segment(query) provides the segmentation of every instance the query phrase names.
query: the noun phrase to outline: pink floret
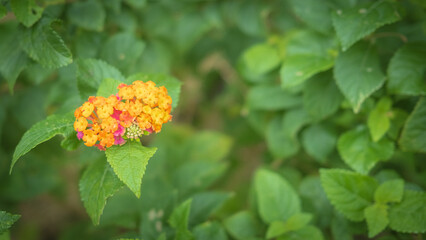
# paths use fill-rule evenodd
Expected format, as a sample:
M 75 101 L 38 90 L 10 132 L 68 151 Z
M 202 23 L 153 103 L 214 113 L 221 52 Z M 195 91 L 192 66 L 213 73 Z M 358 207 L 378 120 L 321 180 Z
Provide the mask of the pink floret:
M 114 111 L 112 115 L 110 116 L 113 118 L 117 120 L 120 120 L 120 114 L 123 112 L 115 109 L 114 110 Z
M 77 137 L 80 141 L 82 139 L 84 135 L 83 132 L 79 131 L 78 130 Z
M 99 144 L 95 144 L 96 148 L 97 146 L 100 151 L 104 151 L 107 149 Z
M 118 129 L 112 134 L 115 136 L 123 136 L 125 132 L 125 128 L 122 126 L 120 125 L 122 124 L 118 124 Z
M 114 144 L 115 145 L 121 145 L 127 142 L 120 136 L 114 136 L 115 141 Z

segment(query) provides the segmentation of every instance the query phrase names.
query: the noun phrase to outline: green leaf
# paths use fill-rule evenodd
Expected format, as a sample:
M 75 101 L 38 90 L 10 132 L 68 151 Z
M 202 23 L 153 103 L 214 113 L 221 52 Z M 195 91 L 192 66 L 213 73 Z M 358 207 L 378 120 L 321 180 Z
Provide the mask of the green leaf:
M 231 216 L 224 220 L 224 224 L 226 229 L 232 237 L 238 240 L 242 240 L 253 239 L 261 234 L 260 223 L 256 219 L 251 212 L 246 211 L 242 211 L 235 214 Z
M 280 70 L 280 75 L 283 88 L 291 88 L 301 84 L 315 74 L 326 70 L 330 68 L 334 65 L 334 59 L 337 54 L 336 47 L 336 42 L 334 38 L 327 37 L 310 31 L 301 31 L 290 35 L 290 39 L 286 49 L 286 54 L 283 65 Z
M 42 7 L 38 6 L 34 0 L 11 0 L 11 7 L 17 19 L 23 24 L 27 27 L 30 27 L 41 18 L 44 9 Z
M 368 125 L 372 139 L 375 142 L 379 141 L 383 136 L 389 130 L 390 126 L 390 119 L 389 110 L 390 112 L 392 106 L 392 102 L 390 98 L 385 97 L 381 99 L 380 100 L 375 107 L 370 113 L 368 117 Z
M 297 139 L 297 135 L 300 129 L 311 121 L 311 118 L 303 108 L 297 108 L 299 109 L 294 109 L 289 111 L 284 114 L 283 122 L 283 126 L 284 132 L 286 135 L 292 139 Z
M 375 179 L 370 177 L 346 170 L 336 169 L 321 169 L 320 172 L 321 183 L 329 199 L 336 209 L 349 219 L 353 221 L 362 221 L 364 218 L 364 209 L 373 203 L 374 192 L 378 185 Z
M 112 95 L 114 95 L 118 93 L 118 87 L 120 83 L 122 83 L 121 81 L 110 78 L 106 78 L 104 79 L 103 79 L 100 85 L 96 94 L 96 96 L 99 96 L 108 97 Z
M 104 24 L 106 17 L 106 13 L 102 5 L 99 1 L 93 0 L 87 0 L 89 1 L 77 2 L 73 2 L 68 9 L 67 16 L 70 22 L 80 27 L 88 30 L 101 31 L 103 30 Z
M 270 171 L 263 169 L 256 171 L 255 178 L 255 188 L 258 206 L 259 215 L 265 223 L 271 223 L 275 221 L 286 221 L 295 214 L 299 213 L 301 209 L 299 197 L 288 182 L 279 175 Z
M 13 167 L 19 158 L 26 154 L 32 149 L 38 145 L 50 139 L 59 134 L 65 136 L 74 131 L 73 125 L 75 119 L 73 113 L 68 113 L 63 115 L 52 115 L 48 117 L 44 120 L 37 123 L 30 128 L 23 136 L 16 147 L 14 152 L 12 161 L 10 169 L 11 174 Z
M 326 3 L 314 0 L 301 1 L 295 0 L 291 0 L 290 2 L 294 12 L 297 16 L 311 28 L 323 33 L 328 33 L 331 29 L 331 22 L 330 11 L 329 6 L 327 1 Z
M 0 6 L 0 19 L 1 19 L 5 16 L 7 15 L 8 11 L 5 6 L 1 5 Z
M 122 75 L 117 69 L 101 60 L 91 59 L 80 59 L 76 61 L 77 65 L 77 83 L 81 98 L 84 100 L 88 99 L 89 96 L 95 96 L 97 92 L 99 87 L 104 79 L 109 78 L 114 79 L 118 81 L 124 81 L 125 79 Z
M 232 196 L 228 193 L 214 192 L 202 192 L 195 195 L 193 195 L 193 199 L 189 219 L 189 226 L 193 226 L 199 223 L 201 223 L 207 220 L 211 214 L 212 214 L 222 206 L 225 202 L 227 200 Z
M 202 190 L 208 187 L 221 177 L 224 174 L 228 167 L 228 163 L 221 162 L 199 161 L 194 161 L 182 165 L 175 170 L 173 176 L 173 183 L 179 190 L 180 196 L 187 196 L 191 193 Z
M 334 64 L 334 59 L 329 57 L 310 55 L 297 55 L 293 56 L 289 56 L 285 58 L 284 62 L 280 71 L 280 75 L 282 80 L 282 84 L 283 88 L 290 88 L 299 85 L 304 82 L 312 76 L 317 73 L 322 72 L 331 68 Z
M 368 228 L 368 238 L 372 238 L 384 230 L 389 223 L 387 208 L 388 208 L 387 205 L 381 204 L 375 204 L 365 208 L 364 213 L 366 220 Z
M 324 119 L 333 114 L 337 111 L 343 99 L 343 97 L 334 81 L 330 71 L 326 71 L 328 72 L 318 74 L 309 79 L 305 86 L 303 95 L 304 99 L 304 107 L 311 117 L 316 120 L 320 120 Z
M 310 222 L 312 218 L 312 214 L 302 213 L 298 213 L 290 217 L 286 222 L 278 221 L 272 222 L 268 228 L 266 235 L 267 240 L 268 239 L 276 237 L 288 232 L 295 231 L 296 231 L 304 227 Z
M 222 133 L 213 131 L 202 131 L 192 136 L 186 144 L 188 147 L 185 154 L 187 159 L 190 161 L 197 161 L 202 160 L 206 161 L 217 162 L 224 159 L 230 151 L 233 144 L 233 139 L 230 137 Z
M 27 66 L 28 62 L 28 58 L 22 50 L 19 45 L 19 41 L 20 37 L 16 32 L 10 32 L 5 29 L 1 29 L 2 33 L 2 37 L 0 40 L 0 52 L 2 53 L 2 57 L 0 59 L 0 72 L 3 77 L 8 81 L 9 89 L 13 94 L 13 90 L 16 80 L 23 69 Z
M 79 183 L 79 187 L 81 198 L 88 213 L 90 217 L 95 225 L 99 224 L 100 217 L 103 211 L 106 204 L 107 199 L 115 194 L 123 185 L 123 184 L 114 173 L 113 171 L 105 159 L 106 158 L 100 158 L 95 162 L 90 165 L 85 171 L 82 176 Z
M 190 231 L 189 233 L 188 226 L 188 221 L 191 207 L 192 199 L 189 199 L 184 202 L 174 209 L 168 220 L 170 224 L 176 231 L 175 239 L 177 240 L 181 240 L 192 239 L 192 235 Z
M 422 95 L 426 94 L 426 85 L 424 81 L 424 75 L 425 67 L 424 60 L 426 57 L 426 43 L 406 43 L 403 47 L 399 49 L 391 59 L 387 70 L 389 78 L 387 88 L 389 92 L 394 94 L 409 95 Z
M 156 85 L 157 87 L 159 86 L 163 86 L 167 89 L 168 93 L 172 99 L 172 109 L 176 108 L 178 104 L 181 90 L 181 87 L 182 83 L 177 79 L 172 76 L 165 74 L 159 73 L 151 74 L 137 73 L 139 74 L 135 74 L 128 77 L 125 82 L 128 84 L 130 84 L 135 81 L 138 80 L 145 82 L 149 81 L 153 81 Z
M 262 75 L 267 73 L 271 71 L 277 67 L 281 62 L 280 55 L 279 57 L 278 51 L 275 47 L 270 45 L 266 43 L 261 43 L 263 44 L 259 44 L 249 47 L 251 48 L 246 49 L 242 56 L 241 62 L 245 65 L 245 69 L 254 75 Z
M 308 154 L 320 162 L 324 162 L 327 158 L 333 151 L 335 148 L 337 137 L 335 134 L 324 127 L 320 125 L 313 125 L 305 129 L 302 133 L 302 143 L 304 148 Z
M 50 68 L 57 68 L 65 66 L 73 62 L 71 51 L 67 47 L 62 39 L 57 32 L 53 30 L 52 26 L 52 21 L 48 19 L 44 19 L 37 23 L 34 27 L 23 30 L 22 42 L 21 43 L 22 48 L 26 51 L 29 57 L 40 63 L 43 67 Z
M 120 70 L 126 73 L 131 69 L 138 59 L 142 54 L 145 48 L 145 43 L 136 37 L 133 33 L 129 32 L 122 32 L 109 37 L 105 44 L 101 49 L 100 55 L 102 59 L 103 59 L 110 64 L 117 67 Z
M 347 164 L 353 169 L 361 173 L 366 174 L 380 161 L 389 159 L 393 154 L 394 150 L 394 146 L 393 142 L 385 138 L 377 142 L 373 142 L 370 137 L 367 129 L 363 127 L 346 132 L 339 137 L 338 144 L 338 149 L 339 153 L 345 162 Z
M 401 202 L 391 206 L 389 210 L 389 224 L 390 228 L 394 230 L 399 232 L 410 233 L 426 233 L 426 192 L 420 192 L 406 190 L 404 194 L 403 198 Z
M 140 196 L 140 190 L 143 176 L 145 172 L 149 159 L 153 156 L 157 149 L 158 148 L 150 148 L 142 146 L 141 143 L 134 141 L 126 141 L 128 142 L 121 146 L 116 145 L 109 148 L 104 152 L 106 152 L 107 160 L 110 164 L 116 174 L 120 179 L 124 183 L 128 186 L 131 191 L 139 198 Z
M 375 192 L 375 193 L 374 197 L 376 202 L 383 204 L 385 204 L 391 202 L 400 202 L 403 196 L 404 188 L 404 181 L 400 179 L 396 179 L 394 180 L 390 180 L 383 183 L 379 186 Z
M 426 98 L 422 97 L 418 102 L 415 108 L 408 118 L 403 128 L 399 142 L 400 147 L 405 151 L 422 152 L 426 152 L 426 123 L 425 125 L 426 119 Z
M 398 12 L 396 3 L 385 0 L 378 1 L 374 1 L 370 3 L 346 9 L 339 9 L 332 13 L 332 22 L 342 46 L 343 51 L 345 51 L 357 41 L 373 32 L 378 28 L 384 25 L 395 22 L 401 19 L 400 13 Z
M 276 158 L 287 158 L 297 153 L 300 147 L 297 139 L 288 136 L 284 130 L 283 119 L 281 116 L 278 116 L 272 119 L 267 127 L 266 136 L 267 145 L 269 149 Z
M 317 228 L 313 226 L 308 225 L 301 229 L 300 230 L 288 233 L 276 239 L 279 240 L 308 240 L 306 239 L 313 240 L 322 240 L 324 239 L 321 231 Z
M 257 110 L 279 110 L 291 108 L 301 104 L 301 97 L 291 93 L 284 90 L 278 86 L 272 85 L 258 85 L 251 88 L 250 89 L 247 96 L 247 103 L 250 109 Z
M 202 240 L 206 239 L 213 240 L 228 240 L 228 238 L 225 231 L 221 225 L 221 224 L 215 221 L 213 222 L 207 222 L 199 225 L 193 229 L 193 233 L 194 237 L 195 240 Z
M 8 213 L 4 211 L 0 211 L 0 235 L 7 231 L 21 216 Z
M 340 54 L 339 55 L 336 61 L 334 69 L 334 77 L 339 88 L 345 97 L 350 103 L 355 113 L 359 111 L 363 102 L 374 92 L 380 88 L 384 83 L 386 78 L 380 68 L 378 56 L 373 48 L 364 43 L 359 43 L 347 51 Z

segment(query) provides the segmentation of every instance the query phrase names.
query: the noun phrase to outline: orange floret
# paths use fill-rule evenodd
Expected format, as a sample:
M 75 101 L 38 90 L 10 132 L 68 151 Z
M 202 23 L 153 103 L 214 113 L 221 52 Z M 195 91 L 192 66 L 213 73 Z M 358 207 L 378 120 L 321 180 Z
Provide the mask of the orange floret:
M 90 116 L 92 113 L 94 109 L 94 105 L 93 104 L 89 102 L 85 102 L 82 106 L 81 108 L 81 112 L 82 116 L 86 118 Z
M 117 120 L 111 117 L 104 119 L 101 124 L 101 128 L 106 131 L 111 133 L 115 132 L 118 128 L 118 124 Z
M 104 105 L 100 106 L 97 107 L 96 111 L 98 115 L 99 118 L 104 119 L 108 118 L 109 117 L 113 114 L 114 110 L 113 106 L 106 103 Z
M 104 147 L 111 147 L 114 143 L 114 135 L 111 133 L 104 131 L 103 131 L 99 133 L 99 135 L 100 145 Z
M 83 141 L 85 141 L 85 145 L 90 147 L 91 146 L 95 145 L 98 139 L 98 135 L 96 135 L 94 131 L 90 129 L 89 130 L 85 130 L 83 131 L 84 135 L 83 137 Z
M 76 131 L 80 131 L 80 132 L 86 129 L 88 125 L 88 121 L 83 117 L 79 117 L 79 119 L 78 117 L 74 123 L 74 128 Z
M 118 96 L 125 100 L 129 99 L 133 99 L 135 95 L 132 85 L 120 84 L 118 88 L 119 88 Z

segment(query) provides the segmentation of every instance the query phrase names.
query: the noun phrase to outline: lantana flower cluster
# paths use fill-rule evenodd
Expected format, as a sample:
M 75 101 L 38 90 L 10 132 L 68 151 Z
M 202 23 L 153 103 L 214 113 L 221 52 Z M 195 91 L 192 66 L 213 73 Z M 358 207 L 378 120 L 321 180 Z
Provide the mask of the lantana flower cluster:
M 125 143 L 129 140 L 134 140 L 138 141 L 142 135 L 148 135 L 153 132 L 161 132 L 162 124 L 172 120 L 171 114 L 170 116 L 172 100 L 164 86 L 156 87 L 155 83 L 151 81 L 136 81 L 129 85 L 123 83 L 118 86 L 118 94 L 107 97 L 97 97 L 91 96 L 83 105 L 76 109 L 74 115 L 76 119 L 74 123 L 74 128 L 77 132 L 77 136 L 79 140 L 83 139 L 85 146 L 95 146 L 102 150 L 115 145 L 121 145 Z

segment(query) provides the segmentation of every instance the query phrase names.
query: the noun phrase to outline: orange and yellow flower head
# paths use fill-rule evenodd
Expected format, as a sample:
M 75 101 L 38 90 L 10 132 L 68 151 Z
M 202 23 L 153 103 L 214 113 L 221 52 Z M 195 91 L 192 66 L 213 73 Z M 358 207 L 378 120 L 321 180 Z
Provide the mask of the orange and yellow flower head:
M 95 97 L 91 96 L 83 105 L 76 109 L 74 115 L 76 119 L 74 123 L 74 128 L 77 133 L 77 137 L 83 140 L 86 146 L 97 146 L 101 151 L 114 145 L 122 145 L 128 140 L 134 140 L 138 141 L 143 134 L 147 135 L 153 132 L 161 132 L 162 124 L 172 120 L 171 114 L 170 116 L 172 100 L 164 86 L 156 87 L 155 83 L 151 81 L 146 82 L 140 81 L 136 81 L 129 85 L 123 83 L 118 86 L 118 93 L 107 98 L 103 97 Z

